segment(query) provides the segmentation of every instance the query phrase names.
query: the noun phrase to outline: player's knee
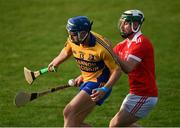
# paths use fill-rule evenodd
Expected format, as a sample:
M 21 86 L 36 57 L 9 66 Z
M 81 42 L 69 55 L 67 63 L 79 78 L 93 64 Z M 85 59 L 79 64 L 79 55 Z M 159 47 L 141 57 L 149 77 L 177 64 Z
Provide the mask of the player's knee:
M 63 111 L 63 114 L 64 118 L 68 118 L 71 110 L 71 108 L 69 104 L 67 105 L 66 106 Z
M 66 106 L 63 111 L 63 115 L 65 119 L 69 119 L 69 118 L 73 117 L 74 113 L 73 115 L 73 107 L 69 104 L 67 105 Z
M 113 118 L 110 122 L 109 127 L 130 127 L 128 126 L 132 127 L 136 127 L 135 123 L 134 125 L 133 123 L 134 123 L 138 120 L 134 120 L 127 117 L 123 118 L 125 117 L 119 118 L 120 117 L 117 117 Z
M 114 118 L 110 121 L 109 126 L 110 127 L 118 127 L 119 126 L 119 122 Z
M 117 127 L 124 126 L 123 123 L 125 121 L 122 120 L 120 112 L 118 112 L 111 120 L 109 124 L 109 127 Z

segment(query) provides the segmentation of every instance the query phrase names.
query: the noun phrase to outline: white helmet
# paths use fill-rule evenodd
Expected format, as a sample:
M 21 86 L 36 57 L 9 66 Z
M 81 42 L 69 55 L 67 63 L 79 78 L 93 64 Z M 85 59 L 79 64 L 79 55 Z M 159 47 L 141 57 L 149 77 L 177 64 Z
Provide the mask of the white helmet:
M 145 20 L 144 15 L 140 10 L 128 10 L 124 12 L 123 13 L 121 17 L 121 19 L 123 19 L 130 22 L 136 22 L 134 21 L 139 22 L 139 24 L 142 24 L 144 20 Z
M 144 21 L 145 20 L 144 15 L 140 10 L 128 10 L 124 12 L 123 13 L 121 16 L 120 20 L 124 20 L 131 23 L 132 30 L 133 32 L 137 32 L 141 26 Z M 138 22 L 139 24 L 138 28 L 135 30 L 134 30 L 133 26 L 133 22 Z

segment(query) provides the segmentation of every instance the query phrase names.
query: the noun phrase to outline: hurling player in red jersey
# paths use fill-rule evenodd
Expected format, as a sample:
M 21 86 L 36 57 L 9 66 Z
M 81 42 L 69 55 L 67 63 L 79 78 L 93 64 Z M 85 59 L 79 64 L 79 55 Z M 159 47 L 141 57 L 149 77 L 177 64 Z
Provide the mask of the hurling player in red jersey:
M 126 39 L 125 40 L 119 43 L 114 47 L 114 51 L 117 55 L 119 58 L 119 62 L 122 69 L 128 76 L 129 83 L 130 89 L 129 93 L 125 98 L 120 108 L 120 109 L 112 119 L 110 122 L 110 127 L 125 126 L 137 126 L 136 121 L 143 118 L 148 115 L 148 114 L 156 104 L 158 99 L 158 91 L 155 79 L 155 73 L 154 54 L 154 50 L 152 45 L 149 39 L 142 34 L 140 29 L 144 20 L 144 14 L 139 10 L 126 10 L 122 15 L 119 21 L 118 26 L 120 30 L 121 34 L 121 36 Z

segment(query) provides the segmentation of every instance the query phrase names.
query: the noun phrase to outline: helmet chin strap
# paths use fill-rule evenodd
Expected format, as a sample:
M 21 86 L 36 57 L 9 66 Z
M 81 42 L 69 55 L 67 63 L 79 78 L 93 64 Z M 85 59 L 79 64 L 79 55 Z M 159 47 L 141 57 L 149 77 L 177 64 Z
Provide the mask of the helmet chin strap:
M 140 28 L 140 23 L 138 26 L 135 31 L 133 21 L 131 24 L 131 28 L 134 33 L 138 32 Z
M 133 26 L 134 26 L 134 25 L 132 21 L 131 26 L 132 32 L 128 34 L 124 34 L 126 33 L 121 32 L 121 36 L 124 38 L 127 38 L 133 34 L 139 31 L 141 25 L 138 25 L 137 29 L 135 30 Z
M 87 37 L 89 33 L 88 31 L 85 36 L 81 39 L 81 36 L 79 32 L 78 33 L 78 39 L 80 43 L 84 42 Z
M 89 34 L 89 32 L 87 32 L 85 36 L 81 39 L 81 36 L 79 31 L 77 34 L 78 37 L 78 41 L 74 41 L 70 38 L 71 41 L 77 45 L 83 44 L 84 40 L 85 41 Z

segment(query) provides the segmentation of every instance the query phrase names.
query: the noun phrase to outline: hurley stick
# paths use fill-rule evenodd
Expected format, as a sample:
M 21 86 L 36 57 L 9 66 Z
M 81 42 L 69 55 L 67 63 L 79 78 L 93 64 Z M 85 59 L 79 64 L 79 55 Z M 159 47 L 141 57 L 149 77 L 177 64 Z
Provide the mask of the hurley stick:
M 14 102 L 17 107 L 19 107 L 23 106 L 29 102 L 31 102 L 31 101 L 36 99 L 40 97 L 48 94 L 51 93 L 61 90 L 65 89 L 66 88 L 74 86 L 75 85 L 71 85 L 67 84 L 68 85 L 62 85 L 64 86 L 61 85 L 50 89 L 45 91 L 39 92 L 35 92 L 31 93 L 21 92 L 17 93 L 17 95 L 15 97 Z
M 29 69 L 25 67 L 24 68 L 24 75 L 27 82 L 31 85 L 35 79 L 39 76 L 48 72 L 48 68 L 44 68 L 37 71 L 32 71 Z M 57 70 L 57 69 L 53 67 L 53 72 L 56 72 Z

